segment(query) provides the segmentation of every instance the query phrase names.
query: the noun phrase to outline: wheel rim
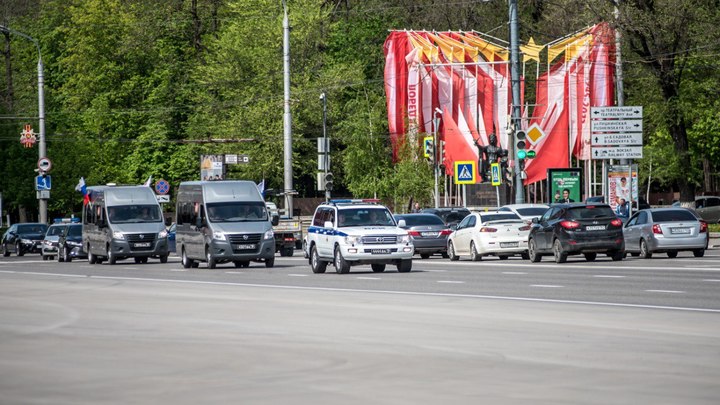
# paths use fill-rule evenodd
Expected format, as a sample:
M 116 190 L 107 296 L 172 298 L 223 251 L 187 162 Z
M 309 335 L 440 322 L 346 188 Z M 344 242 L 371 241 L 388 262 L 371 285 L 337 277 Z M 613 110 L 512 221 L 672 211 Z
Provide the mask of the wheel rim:
M 646 256 L 647 254 L 647 249 L 646 242 L 643 240 L 641 240 L 640 245 L 640 252 L 642 256 Z
M 182 262 L 185 267 L 188 263 L 188 259 L 185 251 L 183 248 L 182 253 Z
M 456 255 L 454 251 L 454 246 L 452 242 L 449 243 L 448 254 L 451 259 L 452 259 L 456 257 Z
M 339 250 L 336 250 L 335 253 L 335 258 L 334 263 L 336 268 L 339 269 L 341 268 L 340 257 Z
M 560 259 L 561 256 L 560 245 L 558 241 L 556 241 L 554 245 L 554 249 L 555 257 L 556 259 Z
M 529 240 L 528 253 L 530 257 L 534 257 L 535 249 L 535 243 L 533 239 Z
M 312 257 L 312 264 L 313 268 L 317 269 L 318 267 L 318 257 L 317 252 L 315 248 L 313 248 L 311 253 Z

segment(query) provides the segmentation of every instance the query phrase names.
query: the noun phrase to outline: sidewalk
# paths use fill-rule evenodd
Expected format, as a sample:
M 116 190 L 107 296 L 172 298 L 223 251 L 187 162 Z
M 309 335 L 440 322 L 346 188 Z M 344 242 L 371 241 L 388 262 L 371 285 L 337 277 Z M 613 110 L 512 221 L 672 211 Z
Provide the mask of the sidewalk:
M 708 249 L 720 249 L 720 232 L 710 232 L 709 234 L 709 238 Z

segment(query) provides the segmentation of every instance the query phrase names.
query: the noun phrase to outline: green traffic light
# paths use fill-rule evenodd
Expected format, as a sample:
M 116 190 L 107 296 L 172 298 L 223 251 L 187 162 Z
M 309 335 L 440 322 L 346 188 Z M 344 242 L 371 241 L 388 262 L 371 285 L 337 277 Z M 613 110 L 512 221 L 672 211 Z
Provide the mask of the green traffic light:
M 534 150 L 528 150 L 527 153 L 526 157 L 530 159 L 535 158 L 536 156 L 536 151 Z
M 527 157 L 527 153 L 526 150 L 521 149 L 517 151 L 517 157 L 520 159 L 525 159 Z

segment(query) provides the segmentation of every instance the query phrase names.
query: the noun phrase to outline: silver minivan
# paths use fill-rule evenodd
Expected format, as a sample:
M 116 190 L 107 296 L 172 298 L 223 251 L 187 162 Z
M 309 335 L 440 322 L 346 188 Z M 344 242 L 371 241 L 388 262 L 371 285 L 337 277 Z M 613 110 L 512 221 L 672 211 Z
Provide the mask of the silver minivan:
M 132 257 L 136 263 L 147 263 L 149 257 L 158 258 L 161 263 L 166 263 L 169 255 L 167 236 L 162 210 L 152 189 L 145 186 L 95 186 L 87 188 L 91 201 L 83 208 L 82 237 L 83 245 L 88 255 L 88 260 L 91 264 L 100 263 L 106 260 L 110 264 L 115 264 L 119 260 Z
M 269 214 L 264 201 L 255 183 L 251 181 L 192 181 L 181 183 L 178 191 L 176 213 L 176 250 L 182 259 L 182 264 L 184 268 L 197 267 L 198 260 L 206 262 L 208 268 L 215 268 L 217 264 L 233 262 L 236 267 L 248 267 L 251 261 L 264 262 L 266 267 L 274 267 L 275 243 L 272 226 L 277 224 L 279 220 L 278 216 Z

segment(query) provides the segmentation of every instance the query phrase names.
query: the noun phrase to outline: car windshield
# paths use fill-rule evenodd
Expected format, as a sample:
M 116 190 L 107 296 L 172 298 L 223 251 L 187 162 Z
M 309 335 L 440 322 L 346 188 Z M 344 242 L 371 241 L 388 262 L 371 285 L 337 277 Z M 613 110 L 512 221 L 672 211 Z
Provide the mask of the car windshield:
M 530 208 L 518 208 L 517 210 L 520 215 L 525 216 L 541 216 L 546 212 L 548 208 L 540 207 L 532 207 Z
M 696 222 L 697 220 L 695 216 L 691 212 L 684 210 L 669 210 L 665 211 L 657 211 L 652 213 L 653 221 L 656 222 L 666 222 L 689 221 Z
M 414 226 L 429 225 L 444 225 L 443 221 L 438 217 L 434 215 L 410 215 L 406 216 L 398 216 L 397 218 L 398 220 L 402 219 L 406 221 L 406 225 L 410 227 Z
M 366 226 L 370 225 L 377 226 L 394 226 L 396 225 L 391 214 L 387 209 L 381 208 L 359 208 L 355 209 L 346 209 L 338 210 L 338 227 L 359 226 Z
M 18 234 L 43 234 L 46 232 L 47 228 L 45 225 L 41 224 L 33 224 L 31 225 L 18 225 L 17 230 Z
M 160 208 L 158 205 L 129 205 L 125 206 L 113 206 L 107 207 L 108 216 L 110 223 L 145 223 L 162 222 L 162 216 Z
M 590 206 L 584 207 L 572 207 L 568 209 L 567 216 L 568 219 L 592 219 L 597 218 L 616 217 L 612 210 L 609 206 Z
M 67 234 L 67 236 L 81 236 L 82 232 L 82 226 L 80 225 L 73 225 L 69 227 Z
M 481 222 L 484 223 L 492 221 L 507 220 L 519 220 L 520 218 L 516 214 L 512 213 L 500 213 L 496 214 L 481 214 Z
M 63 232 L 65 226 L 50 226 L 47 231 L 46 236 L 60 236 Z
M 268 219 L 265 203 L 261 202 L 223 202 L 219 203 L 207 203 L 207 213 L 208 217 L 211 222 L 250 222 L 267 221 Z

